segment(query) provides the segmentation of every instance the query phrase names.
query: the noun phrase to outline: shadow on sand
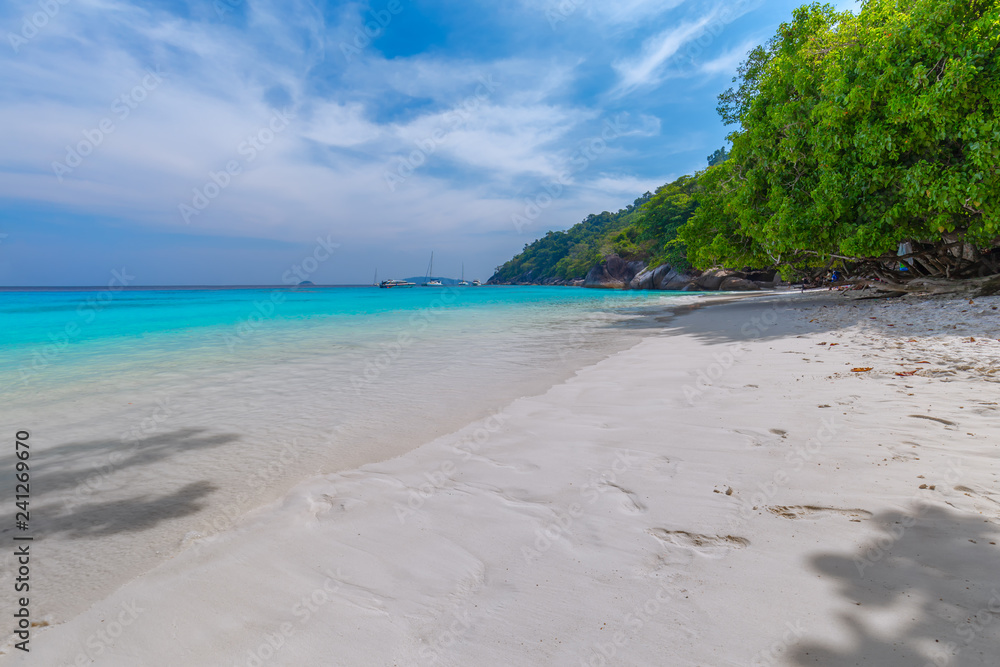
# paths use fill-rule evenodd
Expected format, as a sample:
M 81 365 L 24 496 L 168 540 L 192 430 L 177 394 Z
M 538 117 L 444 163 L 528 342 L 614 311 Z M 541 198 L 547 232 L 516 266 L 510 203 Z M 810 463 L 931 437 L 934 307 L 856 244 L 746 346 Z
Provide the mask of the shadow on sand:
M 791 663 L 797 665 L 844 667 L 860 665 L 931 667 L 938 665 L 996 665 L 1000 659 L 1000 548 L 995 544 L 1000 538 L 1000 526 L 978 515 L 952 512 L 940 506 L 918 505 L 912 513 L 889 512 L 875 518 L 883 527 L 883 535 L 862 546 L 856 558 L 838 554 L 823 554 L 812 558 L 812 567 L 825 578 L 833 578 L 849 611 L 840 616 L 851 638 L 848 647 L 833 647 L 806 639 L 789 653 Z M 893 609 L 898 613 L 895 633 L 876 628 L 872 621 Z
M 158 496 L 144 495 L 108 502 L 93 502 L 74 506 L 71 511 L 51 518 L 45 515 L 45 508 L 39 511 L 43 517 L 38 523 L 39 533 L 47 537 L 62 534 L 70 538 L 92 538 L 127 532 L 138 532 L 150 529 L 162 522 L 194 514 L 205 506 L 201 501 L 219 488 L 205 481 L 191 482 L 173 493 Z
M 150 468 L 170 458 L 185 455 L 194 451 L 235 444 L 241 436 L 227 433 L 210 433 L 202 429 L 180 429 L 124 444 L 119 438 L 70 442 L 31 453 L 30 464 L 31 528 L 37 532 L 36 539 L 61 534 L 74 538 L 89 538 L 124 532 L 144 531 L 164 521 L 193 514 L 203 508 L 203 500 L 219 488 L 206 481 L 177 480 L 184 485 L 172 492 L 153 493 L 135 486 L 148 478 Z M 0 492 L 11 498 L 15 491 L 16 458 L 7 456 L 0 468 Z M 133 477 L 127 473 L 146 469 L 145 475 Z M 12 532 L 14 527 L 5 527 L 0 533 Z M 130 492 L 136 495 L 121 497 Z
M 801 311 L 809 309 L 838 308 L 850 308 L 853 304 L 839 293 L 824 291 L 792 296 L 779 293 L 759 293 L 716 298 L 694 303 L 667 307 L 664 314 L 651 316 L 648 311 L 636 311 L 641 317 L 613 325 L 634 329 L 649 329 L 673 335 L 690 335 L 707 344 L 725 344 L 742 342 L 775 340 L 799 333 L 829 331 L 839 329 L 840 325 L 811 322 L 806 328 L 796 329 L 803 322 Z M 708 317 L 690 317 L 696 314 Z

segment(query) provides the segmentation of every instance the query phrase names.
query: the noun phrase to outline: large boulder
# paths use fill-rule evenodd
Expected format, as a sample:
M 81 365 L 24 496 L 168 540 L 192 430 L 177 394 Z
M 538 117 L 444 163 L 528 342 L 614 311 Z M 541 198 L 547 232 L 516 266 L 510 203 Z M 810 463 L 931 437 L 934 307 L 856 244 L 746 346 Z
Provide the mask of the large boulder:
M 729 277 L 722 282 L 719 289 L 721 291 L 757 291 L 762 289 L 758 284 L 746 278 L 734 277 Z
M 605 261 L 591 269 L 584 281 L 584 286 L 592 288 L 621 289 L 628 287 L 633 279 L 645 270 L 645 263 L 637 261 L 628 262 L 616 255 L 610 255 Z
M 630 283 L 629 289 L 655 290 L 662 289 L 664 278 L 669 275 L 676 276 L 677 274 L 669 264 L 663 264 L 651 269 L 645 269 L 634 277 Z
M 626 284 L 622 278 L 616 278 L 608 272 L 606 265 L 603 263 L 592 268 L 588 273 L 584 280 L 584 287 L 591 288 L 600 288 L 609 289 L 624 288 Z
M 752 271 L 746 274 L 746 278 L 754 282 L 761 283 L 771 283 L 775 282 L 778 276 L 778 273 L 776 269 L 770 269 L 768 270 Z
M 720 289 L 724 281 L 730 278 L 744 278 L 748 277 L 744 273 L 728 269 L 719 268 L 707 271 L 697 278 L 695 282 L 698 289 L 706 291 L 715 291 Z
M 647 268 L 646 263 L 641 261 L 632 261 L 627 264 L 626 267 L 625 277 L 627 282 L 631 282 L 638 275 L 644 272 Z
M 772 270 L 755 271 L 749 272 L 746 277 L 759 286 L 764 289 L 770 289 L 776 287 L 780 282 L 780 275 L 777 270 L 771 269 Z
M 661 289 L 664 277 L 672 272 L 673 268 L 669 264 L 664 264 L 654 268 L 651 278 L 651 289 Z
M 654 269 L 653 271 L 648 269 L 641 272 L 634 277 L 628 286 L 630 290 L 648 290 L 652 289 Z
M 663 274 L 657 286 L 657 289 L 667 291 L 688 291 L 695 288 L 694 283 L 695 277 L 690 274 L 670 268 L 670 270 Z

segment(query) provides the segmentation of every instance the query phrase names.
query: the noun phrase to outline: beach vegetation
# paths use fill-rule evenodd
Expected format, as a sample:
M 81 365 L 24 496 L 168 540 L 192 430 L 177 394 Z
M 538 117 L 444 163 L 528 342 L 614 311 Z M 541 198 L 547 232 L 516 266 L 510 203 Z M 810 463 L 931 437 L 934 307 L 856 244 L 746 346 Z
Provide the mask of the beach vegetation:
M 800 7 L 766 44 L 754 48 L 743 62 L 731 88 L 719 97 L 719 115 L 736 129 L 728 136 L 732 146 L 728 159 L 715 163 L 699 176 L 698 209 L 678 234 L 694 266 L 773 266 L 805 270 L 866 264 L 881 274 L 968 276 L 982 270 L 987 254 L 1000 243 L 1000 3 L 996 0 L 864 0 L 858 14 L 817 3 Z

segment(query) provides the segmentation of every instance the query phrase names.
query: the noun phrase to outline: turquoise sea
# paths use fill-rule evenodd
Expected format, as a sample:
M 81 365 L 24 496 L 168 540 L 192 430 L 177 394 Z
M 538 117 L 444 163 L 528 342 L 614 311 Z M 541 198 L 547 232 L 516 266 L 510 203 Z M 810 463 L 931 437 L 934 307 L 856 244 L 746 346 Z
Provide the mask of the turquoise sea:
M 50 381 L 60 381 L 94 370 L 127 369 L 130 363 L 172 362 L 200 357 L 256 354 L 291 343 L 359 348 L 375 347 L 408 332 L 415 340 L 427 338 L 457 342 L 498 333 L 505 328 L 531 325 L 561 329 L 594 317 L 594 313 L 627 314 L 665 302 L 662 294 L 540 287 L 487 287 L 383 289 L 368 287 L 235 288 L 63 289 L 34 289 L 0 290 L 0 386 L 8 391 Z M 547 331 L 535 331 L 543 339 Z
M 519 397 L 539 394 L 581 369 L 663 328 L 657 321 L 670 305 L 698 299 L 697 295 L 556 288 L 483 286 L 383 290 L 369 287 L 4 290 L 0 301 L 0 433 L 30 432 L 32 525 L 37 532 L 38 576 L 48 583 L 37 596 L 39 614 L 59 623 L 179 551 L 233 528 L 246 513 L 281 498 L 299 480 L 391 458 L 503 409 Z M 13 458 L 0 458 L 0 488 L 7 498 L 13 492 Z M 14 571 L 2 562 L 4 580 Z

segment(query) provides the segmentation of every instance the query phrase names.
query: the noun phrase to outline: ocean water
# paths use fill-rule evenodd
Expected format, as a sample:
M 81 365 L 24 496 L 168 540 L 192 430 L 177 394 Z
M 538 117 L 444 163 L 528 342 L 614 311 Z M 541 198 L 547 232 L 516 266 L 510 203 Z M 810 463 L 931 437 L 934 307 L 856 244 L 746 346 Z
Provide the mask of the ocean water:
M 368 287 L 323 288 L 70 290 L 0 290 L 0 429 L 8 448 L 0 459 L 0 488 L 5 499 L 14 496 L 13 441 L 18 430 L 31 433 L 30 533 L 35 536 L 33 616 L 60 623 L 174 554 L 233 526 L 243 515 L 278 499 L 298 480 L 394 457 L 499 410 L 520 396 L 539 394 L 583 367 L 630 346 L 659 327 L 657 320 L 670 306 L 699 298 L 691 295 L 533 287 L 427 288 L 382 290 Z M 13 563 L 9 554 L 0 558 L 2 586 L 12 585 Z M 12 515 L 0 533 L 8 541 L 14 529 Z M 0 601 L 0 614 L 8 613 L 10 595 Z

